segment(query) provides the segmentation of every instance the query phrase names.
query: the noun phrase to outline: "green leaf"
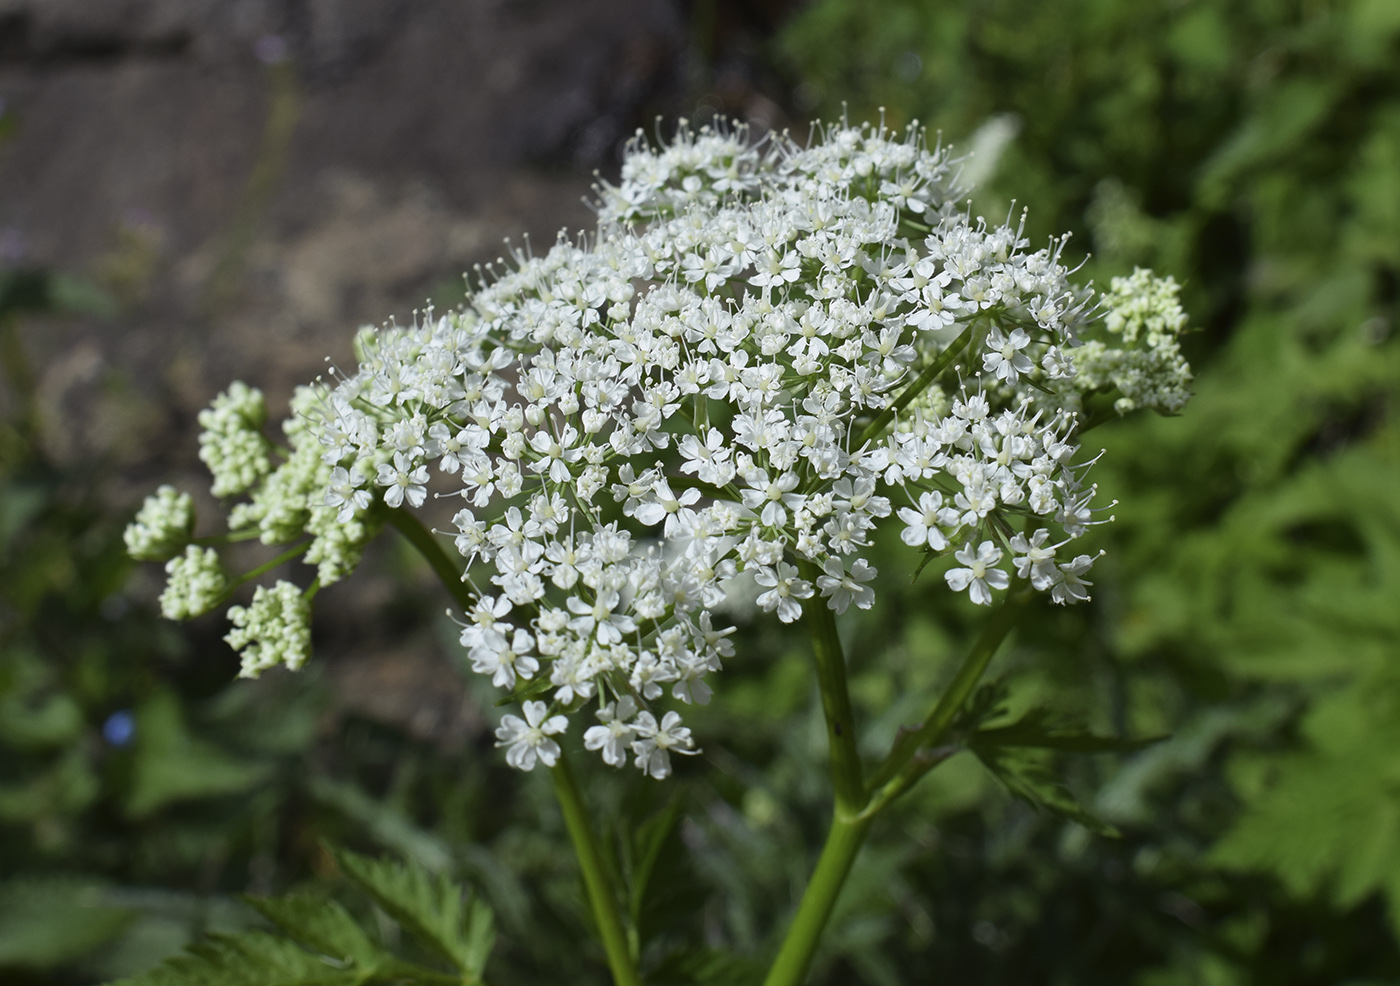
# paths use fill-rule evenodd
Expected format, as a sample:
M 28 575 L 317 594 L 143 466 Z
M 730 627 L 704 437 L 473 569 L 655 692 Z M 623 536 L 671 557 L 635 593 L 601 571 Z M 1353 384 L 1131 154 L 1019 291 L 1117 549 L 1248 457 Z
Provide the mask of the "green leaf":
M 1007 718 L 1011 690 L 1005 681 L 996 681 L 983 686 L 976 691 L 958 718 L 955 729 L 971 747 L 1013 747 L 1052 750 L 1067 753 L 1086 754 L 1135 751 L 1164 740 L 1165 736 L 1131 739 L 1102 736 L 1087 731 L 1070 715 L 1044 707 L 1031 707 L 1011 724 L 991 726 L 985 724 Z
M 276 898 L 245 898 L 247 903 L 297 942 L 334 959 L 367 970 L 372 970 L 384 964 L 389 957 L 373 943 L 352 917 L 338 902 L 306 893 Z
M 1102 835 L 1117 837 L 1118 829 L 1081 806 L 1055 769 L 1055 754 L 1090 754 L 1132 751 L 1160 741 L 1162 737 L 1133 740 L 1102 736 L 1084 730 L 1069 715 L 1042 707 L 1032 707 L 1010 724 L 990 726 L 984 724 L 1004 720 L 1008 714 L 1009 688 L 1005 682 L 993 682 L 978 689 L 960 715 L 956 728 L 968 748 L 1008 790 L 1030 803 L 1074 821 Z
M 229 936 L 212 936 L 206 941 L 191 947 L 188 953 L 174 957 L 147 973 L 119 981 L 112 986 L 343 986 L 355 986 L 366 978 L 352 969 L 341 968 L 322 957 L 311 954 L 291 942 L 268 933 L 251 932 Z
M 113 939 L 125 929 L 133 916 L 132 911 L 106 904 L 101 886 L 89 880 L 63 877 L 15 879 L 0 885 L 0 967 L 21 966 L 39 969 L 59 968 L 71 964 Z
M 691 986 L 759 986 L 766 971 L 765 965 L 757 960 L 710 948 L 697 948 L 677 952 L 670 955 L 646 976 L 647 981 L 658 986 L 680 985 Z
M 132 785 L 126 808 L 132 817 L 141 818 L 174 801 L 224 796 L 244 792 L 266 777 L 271 767 L 234 757 L 208 742 L 191 735 L 186 726 L 177 697 L 167 689 L 153 695 L 138 708 L 136 716 L 136 743 Z
M 972 746 L 972 750 L 987 769 L 1012 793 L 1033 805 L 1076 822 L 1101 835 L 1117 838 L 1120 834 L 1116 828 L 1083 808 L 1044 755 L 1037 755 L 1023 748 L 1009 747 L 982 747 Z
M 639 925 L 647 897 L 647 891 L 658 860 L 666 844 L 673 834 L 681 816 L 682 796 L 678 794 L 671 798 L 665 808 L 648 819 L 637 828 L 632 840 L 630 883 L 630 914 L 634 926 Z
M 489 907 L 479 900 L 473 900 L 470 907 L 464 907 L 464 889 L 444 875 L 432 876 L 417 862 L 402 864 L 387 860 L 379 860 L 342 850 L 331 850 L 344 873 L 373 898 L 377 904 L 415 938 L 470 976 L 469 983 L 479 980 L 494 942 L 493 915 Z
M 1067 753 L 1086 754 L 1135 751 L 1162 741 L 1168 737 L 1160 736 L 1137 739 L 1127 739 L 1097 735 L 1083 730 L 1067 715 L 1042 707 L 1031 709 L 1015 722 L 1009 725 L 978 730 L 969 741 L 971 745 L 989 747 L 1015 747 L 1054 750 Z
M 416 861 L 432 872 L 442 872 L 452 865 L 453 858 L 451 850 L 441 838 L 417 826 L 414 821 L 393 805 L 373 798 L 353 783 L 337 781 L 323 776 L 312 776 L 308 791 L 317 802 L 335 810 L 364 828 L 377 843 L 395 853 Z

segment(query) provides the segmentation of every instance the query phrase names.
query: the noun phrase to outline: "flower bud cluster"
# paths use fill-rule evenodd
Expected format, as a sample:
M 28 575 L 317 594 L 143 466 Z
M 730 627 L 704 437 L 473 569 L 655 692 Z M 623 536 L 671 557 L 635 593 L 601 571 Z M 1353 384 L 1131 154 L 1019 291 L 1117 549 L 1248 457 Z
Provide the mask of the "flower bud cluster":
M 1180 351 L 1179 338 L 1186 325 L 1187 318 L 1177 299 L 1179 286 L 1172 278 L 1158 279 L 1150 271 L 1139 268 L 1128 278 L 1113 277 L 1110 291 L 1104 294 L 1104 339 L 1088 339 L 1074 355 L 1081 386 L 1091 389 L 1114 388 L 1121 394 L 1114 404 L 1120 415 L 1142 407 L 1169 414 L 1179 412 L 1190 396 L 1191 369 Z
M 159 600 L 162 614 L 167 619 L 178 621 L 194 618 L 210 611 L 219 604 L 229 584 L 215 549 L 188 545 L 184 553 L 169 560 L 166 565 L 167 585 Z
M 743 130 L 683 128 L 668 148 L 631 145 L 619 185 L 599 188 L 599 229 L 591 242 L 561 240 L 541 257 L 518 252 L 456 312 L 359 334 L 357 371 L 299 393 L 287 427 L 291 453 L 234 512 L 232 523 L 276 544 L 308 533 L 322 584 L 346 574 L 387 510 L 420 508 L 430 495 L 462 497 L 451 534 L 473 597 L 460 638 L 472 667 L 523 704 L 524 717 L 506 716 L 497 735 L 512 766 L 552 765 L 575 713 L 594 710 L 583 743 L 609 763 L 663 778 L 696 743 L 673 703 L 707 703 L 710 677 L 734 651 L 719 614 L 740 579 L 757 586 L 757 606 L 791 623 L 813 606 L 870 608 L 876 598 L 869 552 L 877 528 L 894 524 L 906 544 L 927 556 L 953 553 L 946 584 L 988 605 L 1018 577 L 1064 604 L 1084 599 L 1092 557 L 1063 550 L 1095 522 L 1074 431 L 1084 387 L 1075 348 L 1102 301 L 1060 262 L 1063 239 L 1033 252 L 1017 226 L 992 226 L 957 209 L 956 162 L 915 130 L 832 126 L 805 148 L 775 134 L 755 145 Z M 305 659 L 305 599 L 287 582 L 230 611 L 247 673 Z
M 241 494 L 253 486 L 271 469 L 268 444 L 261 431 L 265 418 L 265 406 L 261 391 L 236 381 L 226 392 L 218 396 L 211 407 L 201 412 L 198 419 L 203 431 L 200 436 L 200 459 L 209 467 L 214 479 L 212 490 L 219 497 Z
M 128 553 L 133 559 L 144 561 L 163 561 L 178 553 L 188 542 L 192 535 L 195 519 L 192 497 L 186 493 L 177 492 L 171 485 L 162 485 L 155 493 L 147 497 L 132 523 L 128 525 L 123 535 Z
M 272 588 L 258 586 L 250 606 L 231 606 L 227 615 L 234 628 L 224 637 L 230 646 L 242 653 L 242 677 L 257 678 L 264 670 L 284 664 L 294 671 L 300 667 L 310 655 L 310 618 L 309 605 L 302 591 L 292 583 L 279 580 Z

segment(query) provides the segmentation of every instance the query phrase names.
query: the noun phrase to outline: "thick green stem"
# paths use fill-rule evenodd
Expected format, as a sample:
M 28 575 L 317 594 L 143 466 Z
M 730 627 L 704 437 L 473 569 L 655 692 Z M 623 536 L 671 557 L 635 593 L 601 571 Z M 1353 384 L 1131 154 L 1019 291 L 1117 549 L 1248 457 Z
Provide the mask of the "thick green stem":
M 853 817 L 844 816 L 838 811 L 833 819 L 826 842 L 793 921 L 764 982 L 764 986 L 799 986 L 804 982 L 814 955 L 848 874 L 868 832 L 873 816 L 865 815 Z
M 462 579 L 460 568 L 447 556 L 432 533 L 415 517 L 405 509 L 390 509 L 387 513 L 388 523 L 399 531 L 430 565 L 444 586 L 463 609 L 468 610 L 475 602 L 475 595 Z
M 853 710 L 848 692 L 845 661 L 833 614 L 823 598 L 815 597 L 805 602 L 805 613 L 812 626 L 814 654 L 819 687 L 828 732 L 830 765 L 837 813 L 857 814 L 864 807 L 867 797 L 857 745 Z M 815 570 L 809 565 L 804 565 L 804 575 L 815 581 Z
M 862 813 L 868 799 L 856 741 L 854 717 L 848 690 L 845 660 L 832 612 L 823 598 L 815 597 L 805 602 L 805 613 L 811 625 L 817 677 L 828 732 L 830 765 L 835 801 L 832 822 L 824 848 L 779 951 L 765 981 L 765 986 L 798 986 L 804 980 L 827 923 L 856 856 L 863 842 L 874 816 Z M 803 563 L 804 575 L 813 581 L 817 575 L 811 564 Z
M 615 986 L 641 986 L 641 979 L 633 961 L 617 895 L 609 878 L 580 793 L 567 761 L 562 753 L 552 770 L 555 792 L 581 869 L 590 906 L 602 940 Z
M 953 680 L 923 724 L 916 728 L 902 733 L 870 782 L 874 796 L 869 809 L 872 813 L 881 809 L 943 758 L 937 751 L 960 709 L 977 685 L 994 655 L 1012 628 L 1032 593 L 1029 586 L 1021 583 L 1013 586 L 983 629 Z
M 897 797 L 954 751 L 936 746 L 945 737 L 961 707 L 976 686 L 1031 594 L 1029 588 L 1018 585 L 1003 601 L 978 638 L 953 681 L 922 726 L 902 735 L 867 789 L 853 795 L 848 788 L 852 776 L 860 778 L 860 764 L 856 753 L 844 664 L 832 617 L 820 600 L 809 601 L 808 613 L 813 625 L 819 679 L 830 738 L 833 782 L 837 791 L 837 803 L 828 837 L 793 921 L 763 986 L 802 986 L 845 881 L 875 817 Z

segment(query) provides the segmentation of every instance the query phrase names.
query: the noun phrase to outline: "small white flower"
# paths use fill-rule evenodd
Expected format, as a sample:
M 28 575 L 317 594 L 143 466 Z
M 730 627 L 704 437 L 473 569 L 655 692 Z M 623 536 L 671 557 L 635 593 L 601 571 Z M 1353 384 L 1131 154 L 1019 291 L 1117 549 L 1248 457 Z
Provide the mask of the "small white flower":
M 541 701 L 527 701 L 524 706 L 525 719 L 509 714 L 505 715 L 496 731 L 497 747 L 506 747 L 506 760 L 511 766 L 524 771 L 533 770 L 537 760 L 549 767 L 554 767 L 561 752 L 558 743 L 548 737 L 563 733 L 567 727 L 567 718 L 561 714 L 547 718 L 547 706 Z
M 696 502 L 700 496 L 699 490 L 692 488 L 683 490 L 679 496 L 674 494 L 667 480 L 661 479 L 654 484 L 652 493 L 653 499 L 642 501 L 634 508 L 633 515 L 642 524 L 652 526 L 665 520 L 664 536 L 671 537 L 679 530 L 682 519 L 692 512 L 685 509 Z
M 349 521 L 357 511 L 364 511 L 370 506 L 371 496 L 368 490 L 363 488 L 364 479 L 357 470 L 350 470 L 337 466 L 332 471 L 323 500 L 326 506 L 338 508 L 337 520 L 341 523 Z
M 1013 562 L 1020 578 L 1029 579 L 1035 589 L 1043 591 L 1059 578 L 1054 562 L 1057 545 L 1046 545 L 1050 532 L 1042 527 L 1028 539 L 1024 534 L 1018 534 L 1011 540 L 1010 545 L 1014 553 Z
M 810 598 L 814 591 L 811 584 L 799 578 L 797 568 L 786 562 L 779 561 L 775 567 L 760 567 L 754 574 L 756 583 L 767 590 L 758 596 L 756 603 L 766 612 L 776 611 L 781 622 L 792 623 L 801 617 L 801 600 Z
M 1015 384 L 1021 375 L 1029 373 L 1034 369 L 1034 365 L 1023 351 L 1030 343 L 1030 336 L 1022 329 L 1018 328 L 1012 331 L 1008 339 L 995 327 L 988 332 L 987 343 L 990 351 L 983 355 L 983 369 L 1010 384 Z
M 535 639 L 525 630 L 516 630 L 509 645 L 494 646 L 486 645 L 475 648 L 471 654 L 473 672 L 492 675 L 492 684 L 499 688 L 514 689 L 517 677 L 528 680 L 540 669 L 539 661 L 531 655 L 535 645 Z
M 429 480 L 429 474 L 425 465 L 416 464 L 407 452 L 395 452 L 392 465 L 385 463 L 379 467 L 377 484 L 387 487 L 384 495 L 385 503 L 392 508 L 399 508 L 406 499 L 410 506 L 420 507 L 426 499 L 426 485 Z
M 818 577 L 817 583 L 823 597 L 830 597 L 829 607 L 839 614 L 844 613 L 852 601 L 858 608 L 869 609 L 873 604 L 875 595 L 872 588 L 863 584 L 877 576 L 877 570 L 863 559 L 856 558 L 848 575 L 844 569 L 841 559 L 832 557 L 824 565 L 824 574 Z
M 1051 591 L 1052 601 L 1062 605 L 1073 602 L 1085 601 L 1090 598 L 1087 588 L 1093 584 L 1082 577 L 1092 566 L 1095 559 L 1087 554 L 1081 554 L 1069 562 L 1060 564 L 1058 568 L 1057 578 Z
M 898 509 L 897 516 L 907 525 L 901 533 L 901 539 L 907 544 L 914 547 L 926 547 L 936 551 L 943 551 L 947 546 L 947 539 L 941 528 L 944 508 L 942 494 L 936 491 L 921 493 L 917 509 L 907 507 Z
M 983 541 L 974 551 L 971 540 L 953 556 L 966 567 L 950 569 L 944 576 L 951 589 L 958 591 L 968 590 L 973 604 L 990 605 L 992 601 L 991 589 L 1006 589 L 1009 585 L 1009 577 L 1006 572 L 994 567 L 1001 560 L 1002 552 L 991 540 Z
M 692 754 L 700 752 L 695 749 L 690 729 L 681 725 L 681 717 L 676 711 L 667 711 L 659 725 L 651 712 L 643 712 L 638 714 L 633 727 L 638 737 L 632 742 L 635 765 L 653 778 L 658 780 L 666 778 L 671 773 L 670 753 Z
M 634 727 L 627 722 L 637 713 L 638 708 L 635 700 L 630 696 L 625 696 L 614 703 L 609 703 L 601 707 L 596 714 L 601 725 L 592 726 L 584 734 L 585 749 L 600 752 L 605 763 L 619 768 L 625 764 L 629 748 L 636 735 Z

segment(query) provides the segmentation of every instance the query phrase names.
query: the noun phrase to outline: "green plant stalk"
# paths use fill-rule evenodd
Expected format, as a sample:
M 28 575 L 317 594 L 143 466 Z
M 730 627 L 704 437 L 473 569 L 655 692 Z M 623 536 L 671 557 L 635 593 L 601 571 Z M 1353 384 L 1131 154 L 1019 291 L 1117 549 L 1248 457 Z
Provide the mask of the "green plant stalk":
M 765 986 L 798 986 L 803 982 L 841 890 L 865 838 L 874 816 L 863 811 L 868 799 L 856 741 L 854 715 L 849 695 L 845 660 L 833 614 L 824 599 L 816 596 L 805 601 L 804 609 L 812 629 L 815 666 L 828 734 L 830 766 L 835 804 L 827 840 L 789 928 L 765 980 Z M 814 581 L 817 574 L 810 563 L 803 563 L 804 577 Z
M 845 815 L 838 809 L 834 815 L 827 839 L 789 930 L 764 981 L 764 986 L 800 986 L 805 980 L 813 958 L 841 890 L 875 817 L 869 814 Z
M 462 580 L 460 570 L 445 553 L 432 533 L 409 511 L 399 508 L 387 510 L 387 522 L 399 531 L 428 563 L 455 601 L 466 611 L 475 603 L 475 595 Z
M 873 798 L 866 810 L 876 813 L 910 786 L 944 757 L 933 755 L 946 736 L 960 708 L 976 687 L 994 655 L 1015 624 L 1033 592 L 1028 585 L 1017 580 L 982 630 L 954 678 L 925 721 L 918 728 L 902 733 L 870 782 Z M 921 757 L 920 751 L 929 751 Z
M 812 622 L 819 683 L 828 726 L 836 804 L 828 837 L 793 920 L 763 986 L 801 986 L 848 874 L 875 818 L 885 807 L 956 750 L 932 747 L 942 739 L 1016 621 L 1032 591 L 1022 583 L 1011 590 L 986 625 L 951 683 L 922 727 L 902 735 L 867 789 L 853 792 L 849 789 L 852 777 L 859 779 L 861 768 L 857 753 L 843 657 L 832 614 L 821 599 L 808 600 L 806 610 Z
M 823 710 L 828 732 L 830 767 L 837 814 L 858 815 L 868 800 L 856 740 L 854 714 L 849 695 L 845 659 L 832 612 L 824 599 L 814 596 L 804 602 L 805 613 L 812 626 L 814 656 Z M 814 582 L 817 574 L 811 563 L 802 563 L 804 578 Z
M 222 598 L 228 598 L 239 587 L 294 559 L 307 551 L 310 546 L 310 542 L 302 542 L 259 566 L 231 580 L 225 589 Z
M 616 894 L 606 871 L 598 843 L 587 815 L 586 809 L 566 757 L 562 753 L 551 770 L 556 796 L 580 866 L 590 906 L 601 937 L 615 986 L 641 986 L 641 979 L 632 957 Z

